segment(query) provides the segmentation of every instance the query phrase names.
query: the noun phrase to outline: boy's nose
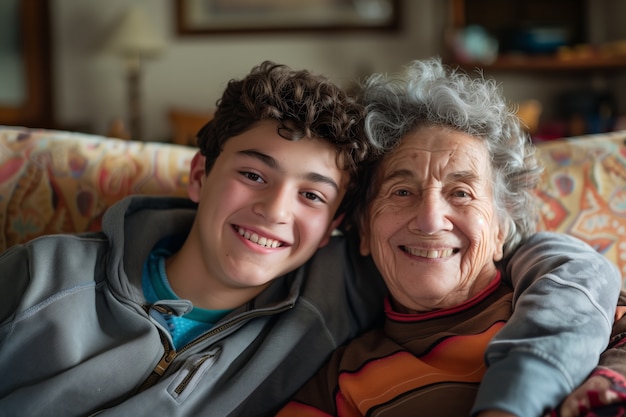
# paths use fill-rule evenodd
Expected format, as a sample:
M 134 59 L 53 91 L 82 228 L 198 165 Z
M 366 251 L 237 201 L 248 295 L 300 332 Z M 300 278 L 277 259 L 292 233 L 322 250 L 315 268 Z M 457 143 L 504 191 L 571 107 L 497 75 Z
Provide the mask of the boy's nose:
M 262 198 L 257 201 L 253 207 L 253 211 L 258 215 L 262 217 L 267 221 L 271 223 L 286 223 L 289 219 L 292 212 L 292 208 L 294 203 L 292 193 L 283 188 L 278 188 L 270 192 L 266 193 Z

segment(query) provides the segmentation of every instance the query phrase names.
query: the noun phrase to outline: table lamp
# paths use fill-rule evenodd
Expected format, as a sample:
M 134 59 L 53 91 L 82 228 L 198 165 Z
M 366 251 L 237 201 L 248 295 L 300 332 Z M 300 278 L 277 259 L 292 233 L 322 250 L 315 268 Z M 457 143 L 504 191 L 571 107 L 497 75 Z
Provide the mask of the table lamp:
M 114 30 L 106 41 L 106 49 L 122 57 L 126 62 L 127 69 L 128 107 L 128 114 L 129 132 L 132 139 L 142 140 L 142 118 L 141 95 L 140 91 L 142 70 L 142 60 L 155 57 L 165 49 L 165 43 L 161 35 L 157 32 L 143 9 L 137 6 L 132 6 L 124 12 Z

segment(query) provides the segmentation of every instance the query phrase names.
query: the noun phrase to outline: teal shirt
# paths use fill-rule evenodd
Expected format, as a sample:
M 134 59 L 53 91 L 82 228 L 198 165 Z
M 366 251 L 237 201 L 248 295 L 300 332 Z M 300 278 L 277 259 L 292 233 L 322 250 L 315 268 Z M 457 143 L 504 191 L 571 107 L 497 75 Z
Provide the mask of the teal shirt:
M 194 307 L 190 312 L 182 316 L 178 316 L 170 314 L 163 314 L 163 318 L 171 335 L 175 349 L 179 349 L 213 327 L 213 325 L 232 310 L 210 310 Z M 152 304 L 160 300 L 176 300 L 180 299 L 174 292 L 168 282 L 165 267 L 165 259 L 171 255 L 171 251 L 157 245 L 150 254 L 144 265 L 143 271 L 142 284 L 144 295 L 148 303 Z

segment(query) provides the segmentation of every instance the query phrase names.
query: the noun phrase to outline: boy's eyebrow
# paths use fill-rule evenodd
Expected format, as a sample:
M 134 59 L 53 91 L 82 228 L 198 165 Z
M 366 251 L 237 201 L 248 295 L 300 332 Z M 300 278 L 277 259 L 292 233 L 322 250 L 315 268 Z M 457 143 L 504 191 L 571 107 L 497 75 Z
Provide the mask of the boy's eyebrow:
M 260 160 L 262 162 L 267 165 L 271 168 L 275 169 L 279 169 L 280 167 L 277 161 L 272 157 L 268 155 L 252 149 L 248 149 L 246 150 L 242 150 L 237 152 L 237 153 L 253 157 Z
M 268 155 L 253 149 L 247 149 L 236 152 L 236 153 L 253 157 L 259 160 L 266 165 L 273 169 L 281 171 L 282 169 L 279 163 L 272 157 Z M 339 186 L 332 178 L 318 173 L 312 172 L 306 175 L 306 178 L 311 181 L 321 183 L 326 183 L 334 188 L 339 192 Z

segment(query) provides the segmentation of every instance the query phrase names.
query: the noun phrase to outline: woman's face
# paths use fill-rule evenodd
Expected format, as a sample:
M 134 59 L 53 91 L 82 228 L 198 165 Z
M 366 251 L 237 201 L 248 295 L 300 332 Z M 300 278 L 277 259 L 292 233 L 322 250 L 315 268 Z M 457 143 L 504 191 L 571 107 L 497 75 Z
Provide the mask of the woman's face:
M 490 157 L 483 140 L 440 126 L 420 127 L 404 137 L 400 146 L 386 157 L 376 173 L 379 190 L 368 210 L 369 217 L 362 231 L 361 253 L 371 254 L 387 285 L 396 304 L 403 306 L 404 310 L 419 312 L 455 306 L 469 299 L 487 286 L 496 275 L 495 261 L 502 259 L 502 246 L 507 232 L 499 224 L 494 203 Z

